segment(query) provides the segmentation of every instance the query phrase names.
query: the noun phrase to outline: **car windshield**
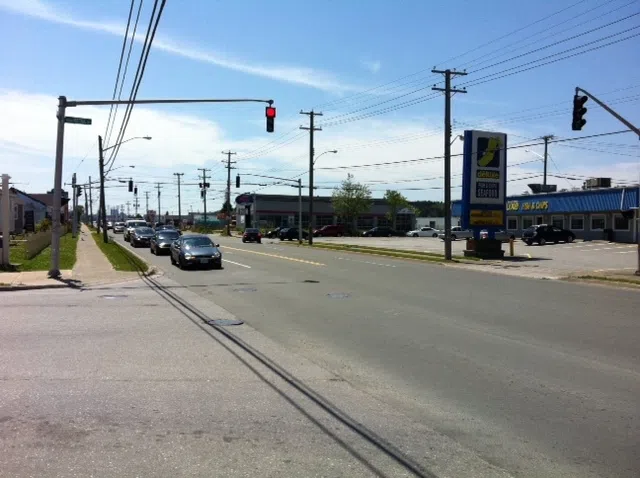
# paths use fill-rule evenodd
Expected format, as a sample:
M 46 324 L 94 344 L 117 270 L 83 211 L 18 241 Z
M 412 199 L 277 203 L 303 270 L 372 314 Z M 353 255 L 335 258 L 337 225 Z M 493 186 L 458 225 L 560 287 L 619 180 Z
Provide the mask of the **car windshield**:
M 137 228 L 136 229 L 136 233 L 141 234 L 152 234 L 153 232 L 153 230 L 151 228 L 147 227 L 139 227 Z
M 178 238 L 179 234 L 175 231 L 163 231 L 159 233 L 158 234 L 158 239 L 163 240 L 174 240 Z
M 133 222 L 128 224 L 128 227 L 131 228 L 147 227 L 147 226 L 146 222 L 141 221 L 139 222 Z
M 210 239 L 209 239 L 205 237 L 196 237 L 192 238 L 188 238 L 184 239 L 184 245 L 188 247 L 213 247 L 213 244 Z
M 254 228 L 250 228 L 245 230 L 246 233 L 258 233 L 259 231 L 259 230 Z

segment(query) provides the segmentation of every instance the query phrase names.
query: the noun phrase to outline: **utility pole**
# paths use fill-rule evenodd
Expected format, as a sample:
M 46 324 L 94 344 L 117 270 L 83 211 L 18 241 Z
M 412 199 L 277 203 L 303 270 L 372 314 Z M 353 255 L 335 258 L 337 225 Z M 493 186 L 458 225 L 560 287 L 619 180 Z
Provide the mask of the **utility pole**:
M 85 201 L 84 212 L 84 217 L 85 223 L 88 219 L 88 210 L 89 212 L 88 205 L 88 197 L 87 188 L 90 192 L 91 188 L 91 184 L 89 182 L 88 186 L 85 187 L 84 197 Z
M 158 208 L 156 220 L 155 222 L 163 222 L 159 220 L 161 217 L 161 183 L 157 183 L 156 187 L 157 189 L 157 200 Z
M 106 216 L 106 210 L 105 191 L 104 187 L 105 185 L 104 160 L 103 141 L 101 136 L 98 137 L 99 159 L 100 187 L 100 205 L 101 217 L 103 232 L 103 239 L 104 243 L 108 243 L 107 225 Z
M 127 217 L 130 217 L 130 208 L 131 202 L 129 201 L 126 202 L 127 213 Z
M 207 196 L 207 190 L 208 186 L 206 174 L 211 169 L 203 168 L 198 168 L 202 173 L 201 179 L 202 177 L 201 189 L 201 196 L 203 200 L 204 211 L 203 213 L 204 225 L 206 229 L 207 223 L 207 202 L 206 204 Z
M 324 114 L 312 111 L 307 112 L 301 111 L 299 113 L 309 116 L 310 123 L 309 127 L 305 127 L 301 126 L 300 129 L 309 131 L 309 194 L 309 245 L 313 245 L 313 234 L 314 220 L 313 212 L 314 170 L 314 131 L 322 131 L 322 127 L 314 127 L 314 120 L 315 116 L 321 116 Z M 302 224 L 300 224 L 300 228 L 302 228 Z
M 467 73 L 448 69 L 444 70 L 439 70 L 433 69 L 432 73 L 445 75 L 445 87 L 441 88 L 434 86 L 432 90 L 437 91 L 441 91 L 445 93 L 445 113 L 444 124 L 445 128 L 444 137 L 444 198 L 445 220 L 445 260 L 452 260 L 451 227 L 451 131 L 452 127 L 451 122 L 451 99 L 452 93 L 466 93 L 466 89 L 456 89 L 451 87 L 451 80 L 453 77 L 466 75 Z
M 554 139 L 554 135 L 546 135 L 540 138 L 544 140 L 544 159 L 543 182 L 543 186 L 547 186 L 547 175 L 548 153 L 548 144 L 550 140 Z
M 225 152 L 224 151 L 221 153 L 227 155 L 226 165 L 227 171 L 227 185 L 225 207 L 225 214 L 227 221 L 227 225 L 226 229 L 227 237 L 231 235 L 230 231 L 231 217 L 231 200 L 230 202 L 231 194 L 231 170 L 234 169 L 231 165 L 236 163 L 231 161 L 231 156 L 237 153 L 229 151 Z
M 149 221 L 149 191 L 145 191 L 146 205 L 146 220 Z
M 135 192 L 134 197 L 134 204 L 133 204 L 136 217 L 137 218 L 139 206 L 138 192 Z
M 73 210 L 72 227 L 72 236 L 74 239 L 77 235 L 77 196 L 76 173 L 73 173 L 72 180 L 72 206 Z
M 175 173 L 173 174 L 177 177 L 178 199 L 178 227 L 181 227 L 182 222 L 181 213 L 181 176 L 185 175 L 183 173 Z
M 90 224 L 93 228 L 93 213 L 92 192 L 92 183 L 90 175 L 89 177 L 89 209 L 88 209 L 90 217 Z

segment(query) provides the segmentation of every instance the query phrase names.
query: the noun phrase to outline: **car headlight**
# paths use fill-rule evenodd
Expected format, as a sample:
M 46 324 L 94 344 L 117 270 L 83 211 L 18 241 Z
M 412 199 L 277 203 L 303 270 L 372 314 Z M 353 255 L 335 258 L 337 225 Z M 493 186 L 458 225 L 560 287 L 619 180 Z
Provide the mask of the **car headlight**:
M 221 257 L 221 253 L 217 252 L 219 253 L 215 253 L 213 256 L 214 258 L 218 258 Z
M 185 253 L 184 256 L 186 259 L 189 259 L 193 257 L 192 254 L 188 253 Z

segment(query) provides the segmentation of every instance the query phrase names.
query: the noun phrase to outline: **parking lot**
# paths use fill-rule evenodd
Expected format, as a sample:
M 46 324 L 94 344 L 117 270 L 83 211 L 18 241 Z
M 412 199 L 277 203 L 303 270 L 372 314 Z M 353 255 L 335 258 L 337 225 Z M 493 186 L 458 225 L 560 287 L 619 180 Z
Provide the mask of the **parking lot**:
M 566 275 L 619 270 L 636 269 L 637 244 L 611 243 L 604 241 L 576 241 L 572 243 L 564 243 L 528 246 L 520 240 L 515 240 L 515 257 L 510 259 L 508 242 L 502 246 L 506 252 L 504 261 L 491 261 L 490 268 L 520 275 L 532 275 L 540 277 L 561 277 Z M 444 253 L 444 243 L 441 239 L 404 237 L 379 238 L 343 237 L 315 239 L 315 242 L 320 242 L 381 247 L 404 250 Z M 452 241 L 453 255 L 462 255 L 466 245 L 466 240 Z M 475 267 L 484 267 L 480 263 Z

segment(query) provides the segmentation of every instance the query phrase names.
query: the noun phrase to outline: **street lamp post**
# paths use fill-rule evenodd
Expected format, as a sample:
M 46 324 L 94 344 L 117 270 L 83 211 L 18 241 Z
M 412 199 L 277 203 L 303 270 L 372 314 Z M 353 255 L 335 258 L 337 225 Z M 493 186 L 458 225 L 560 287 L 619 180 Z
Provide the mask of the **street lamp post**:
M 336 154 L 339 150 L 327 150 L 322 153 L 316 157 L 311 161 L 311 167 L 309 173 L 309 240 L 309 245 L 313 245 L 313 229 L 314 225 L 313 216 L 313 192 L 314 188 L 313 181 L 313 168 L 316 162 L 319 158 L 325 154 L 330 153 Z
M 104 152 L 114 148 L 132 140 L 139 139 L 151 140 L 151 136 L 133 137 L 111 146 L 107 148 L 103 148 L 103 143 L 102 136 L 99 136 L 98 138 L 100 185 L 100 208 L 102 212 L 103 240 L 106 244 L 108 240 L 106 214 L 105 195 L 104 184 L 105 180 L 104 163 Z

